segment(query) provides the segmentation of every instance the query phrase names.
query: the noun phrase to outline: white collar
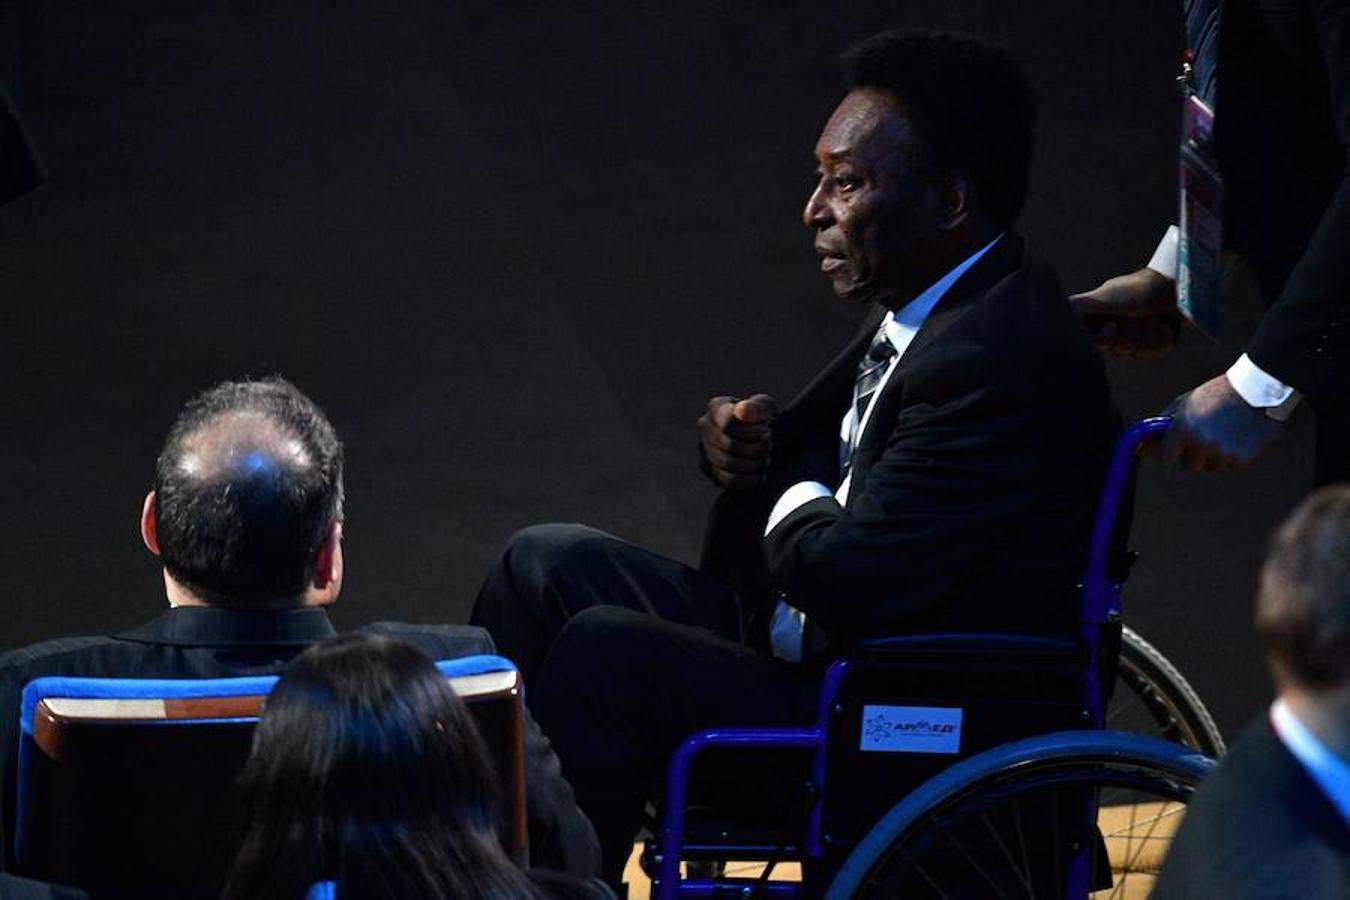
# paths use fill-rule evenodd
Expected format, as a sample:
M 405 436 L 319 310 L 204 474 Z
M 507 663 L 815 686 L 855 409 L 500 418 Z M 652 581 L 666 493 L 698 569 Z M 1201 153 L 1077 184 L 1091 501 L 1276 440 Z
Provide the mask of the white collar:
M 1005 235 L 1005 231 L 973 253 L 897 311 L 888 312 L 884 320 L 887 337 L 896 348 L 901 348 L 901 342 L 908 343 L 909 338 L 920 328 L 932 310 L 959 278 L 977 262 Z
M 1277 735 L 1286 748 L 1303 766 L 1314 781 L 1338 810 L 1346 823 L 1350 826 L 1350 764 L 1336 756 L 1295 716 L 1283 699 L 1276 699 L 1270 710 L 1270 720 Z

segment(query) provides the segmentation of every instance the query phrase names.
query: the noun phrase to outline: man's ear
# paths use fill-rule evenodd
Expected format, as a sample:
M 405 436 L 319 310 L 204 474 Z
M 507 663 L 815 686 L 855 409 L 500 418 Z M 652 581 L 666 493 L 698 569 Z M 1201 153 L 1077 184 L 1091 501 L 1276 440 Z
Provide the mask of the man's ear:
M 157 532 L 157 500 L 155 490 L 150 490 L 144 499 L 140 525 L 141 535 L 145 546 L 154 556 L 160 556 L 160 551 Z
M 313 582 L 315 588 L 324 589 L 334 582 L 341 580 L 343 562 L 341 546 L 343 523 L 337 520 L 317 551 Z
M 944 177 L 942 188 L 942 216 L 939 226 L 940 230 L 949 231 L 957 229 L 969 218 L 973 201 L 973 181 L 965 170 L 956 169 Z

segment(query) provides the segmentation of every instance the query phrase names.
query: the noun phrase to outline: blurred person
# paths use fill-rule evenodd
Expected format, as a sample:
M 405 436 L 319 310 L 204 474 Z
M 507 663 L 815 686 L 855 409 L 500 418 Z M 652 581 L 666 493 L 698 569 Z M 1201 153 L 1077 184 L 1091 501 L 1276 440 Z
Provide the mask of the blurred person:
M 168 609 L 153 620 L 118 634 L 52 640 L 0 654 L 0 788 L 5 859 L 12 855 L 20 700 L 23 687 L 34 678 L 50 675 L 155 678 L 211 678 L 276 673 L 307 646 L 337 635 L 325 609 L 337 601 L 343 585 L 343 448 L 331 424 L 316 405 L 288 381 L 273 379 L 222 383 L 190 399 L 175 420 L 156 463 L 153 487 L 144 500 L 140 524 L 144 545 L 161 562 Z M 527 810 L 532 863 L 586 876 L 598 872 L 598 850 L 593 830 L 577 805 L 547 738 L 527 714 L 525 725 Z M 481 629 L 457 625 L 413 625 L 385 621 L 358 630 L 397 636 L 436 660 L 496 652 L 490 636 Z
M 239 785 L 242 841 L 224 893 L 225 900 L 302 900 L 316 883 L 333 882 L 339 900 L 509 900 L 551 897 L 602 898 L 613 896 L 602 884 L 518 869 L 498 842 L 499 784 L 471 714 L 430 659 L 407 643 L 376 635 L 351 635 L 314 645 L 291 661 L 268 698 Z
M 1252 725 L 1217 766 L 1188 805 L 1153 895 L 1158 900 L 1169 898 L 1350 898 L 1350 485 L 1324 488 L 1302 503 L 1274 535 L 1260 578 L 1255 622 L 1279 693 L 1266 718 Z

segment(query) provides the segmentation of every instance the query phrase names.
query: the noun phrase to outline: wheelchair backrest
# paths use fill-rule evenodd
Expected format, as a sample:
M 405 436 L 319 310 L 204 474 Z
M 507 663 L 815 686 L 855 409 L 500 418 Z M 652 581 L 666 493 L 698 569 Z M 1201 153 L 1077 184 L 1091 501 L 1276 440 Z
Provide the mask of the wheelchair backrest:
M 824 744 L 817 755 L 815 781 L 822 793 L 819 815 L 820 852 L 831 855 L 861 839 L 869 827 L 899 799 L 932 776 L 963 758 L 997 745 L 1036 734 L 1081 727 L 1087 714 L 1083 702 L 1083 657 L 1078 643 L 1037 637 L 962 634 L 917 636 L 872 643 L 866 650 L 834 665 L 827 677 L 822 704 Z

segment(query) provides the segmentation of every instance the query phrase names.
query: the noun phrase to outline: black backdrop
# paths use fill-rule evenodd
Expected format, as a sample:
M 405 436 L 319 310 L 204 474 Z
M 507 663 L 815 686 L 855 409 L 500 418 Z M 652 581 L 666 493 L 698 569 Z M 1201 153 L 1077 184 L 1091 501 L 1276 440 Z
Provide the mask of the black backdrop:
M 84 4 L 11 0 L 0 11 L 0 69 L 51 172 L 46 187 L 0 210 L 0 586 L 0 646 L 131 625 L 163 607 L 156 566 L 140 545 L 135 524 L 160 440 L 183 398 L 221 378 L 282 372 L 325 406 L 348 447 L 348 583 L 337 619 L 464 620 L 484 568 L 513 529 L 548 518 L 586 521 L 678 557 L 693 558 L 711 489 L 695 474 L 693 423 L 708 395 L 765 390 L 786 400 L 851 331 L 856 313 L 838 308 L 822 281 L 799 211 L 809 189 L 814 137 L 840 94 L 836 52 L 871 32 L 904 24 L 956 28 L 1002 40 L 1024 63 L 1043 97 L 1038 150 L 1023 230 L 1074 290 L 1143 263 L 1172 212 L 1180 23 L 1175 0 L 1054 2 L 724 3 L 277 2 Z M 1135 544 L 1144 553 L 1127 597 L 1127 618 L 1179 662 L 1231 732 L 1270 696 L 1249 626 L 1256 563 L 1266 534 L 1306 488 L 1310 472 L 1307 416 L 1254 472 L 1200 477 L 1145 466 Z M 1191 334 L 1165 363 L 1110 365 L 1122 408 L 1138 418 L 1229 363 L 1260 307 L 1238 276 L 1222 347 Z

